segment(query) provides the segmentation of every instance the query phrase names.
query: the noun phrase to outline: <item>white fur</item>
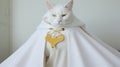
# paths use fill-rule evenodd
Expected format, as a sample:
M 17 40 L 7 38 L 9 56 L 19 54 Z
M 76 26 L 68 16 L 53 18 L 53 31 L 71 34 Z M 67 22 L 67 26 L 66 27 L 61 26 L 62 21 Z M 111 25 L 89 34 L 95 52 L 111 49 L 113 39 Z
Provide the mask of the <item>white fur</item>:
M 74 15 L 73 14 L 72 10 L 69 9 L 71 8 L 72 4 L 70 3 L 66 4 L 65 6 L 61 5 L 57 5 L 52 8 L 53 9 L 48 10 L 48 12 L 44 15 L 43 20 L 47 23 L 53 26 L 57 27 L 66 25 L 72 22 L 73 20 Z M 70 4 L 71 6 L 69 7 L 65 7 L 68 6 Z M 67 15 L 63 17 L 62 15 L 66 14 L 64 15 Z M 55 17 L 52 15 L 57 15 Z

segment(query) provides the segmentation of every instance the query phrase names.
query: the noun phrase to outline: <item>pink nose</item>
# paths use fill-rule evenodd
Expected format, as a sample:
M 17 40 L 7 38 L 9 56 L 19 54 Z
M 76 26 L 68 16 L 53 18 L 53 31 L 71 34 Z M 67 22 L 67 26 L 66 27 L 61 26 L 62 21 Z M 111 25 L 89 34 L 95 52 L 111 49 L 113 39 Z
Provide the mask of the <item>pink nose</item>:
M 59 25 L 62 21 L 60 20 L 58 21 Z

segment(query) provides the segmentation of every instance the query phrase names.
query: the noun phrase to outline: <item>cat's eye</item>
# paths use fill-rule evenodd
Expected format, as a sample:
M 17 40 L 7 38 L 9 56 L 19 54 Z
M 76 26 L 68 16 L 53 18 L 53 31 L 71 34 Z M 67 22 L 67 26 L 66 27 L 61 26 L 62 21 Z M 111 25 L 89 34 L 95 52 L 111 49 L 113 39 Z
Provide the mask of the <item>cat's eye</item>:
M 56 17 L 56 15 L 54 14 L 51 15 L 54 17 Z
M 68 14 L 63 14 L 62 17 L 66 16 Z

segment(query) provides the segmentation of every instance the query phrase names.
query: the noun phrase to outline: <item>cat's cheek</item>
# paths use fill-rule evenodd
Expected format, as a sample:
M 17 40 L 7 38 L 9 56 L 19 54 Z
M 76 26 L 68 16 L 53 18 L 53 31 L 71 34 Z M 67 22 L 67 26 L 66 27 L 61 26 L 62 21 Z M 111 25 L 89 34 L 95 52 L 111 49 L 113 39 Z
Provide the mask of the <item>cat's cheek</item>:
M 59 24 L 56 22 L 52 22 L 52 24 Z
M 50 17 L 48 18 L 50 22 L 53 22 L 54 20 L 54 18 L 52 17 Z
M 68 20 L 68 17 L 64 17 L 63 19 L 63 23 L 64 22 Z
M 55 21 L 55 17 L 51 17 L 53 16 L 49 17 L 49 19 L 53 21 L 54 19 Z
M 66 25 L 66 24 L 65 20 L 63 23 L 62 21 L 62 25 Z

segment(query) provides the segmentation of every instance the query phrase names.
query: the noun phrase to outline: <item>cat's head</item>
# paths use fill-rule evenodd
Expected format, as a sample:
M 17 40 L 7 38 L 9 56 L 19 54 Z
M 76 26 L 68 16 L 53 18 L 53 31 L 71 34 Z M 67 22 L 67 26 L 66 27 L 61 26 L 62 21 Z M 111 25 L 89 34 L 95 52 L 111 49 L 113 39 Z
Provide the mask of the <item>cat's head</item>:
M 48 11 L 43 18 L 45 22 L 53 26 L 63 26 L 68 24 L 72 22 L 73 16 L 72 10 L 73 4 L 73 0 L 70 0 L 67 4 L 63 5 L 58 5 L 54 6 L 54 5 L 49 3 L 48 1 L 46 2 L 48 10 Z

